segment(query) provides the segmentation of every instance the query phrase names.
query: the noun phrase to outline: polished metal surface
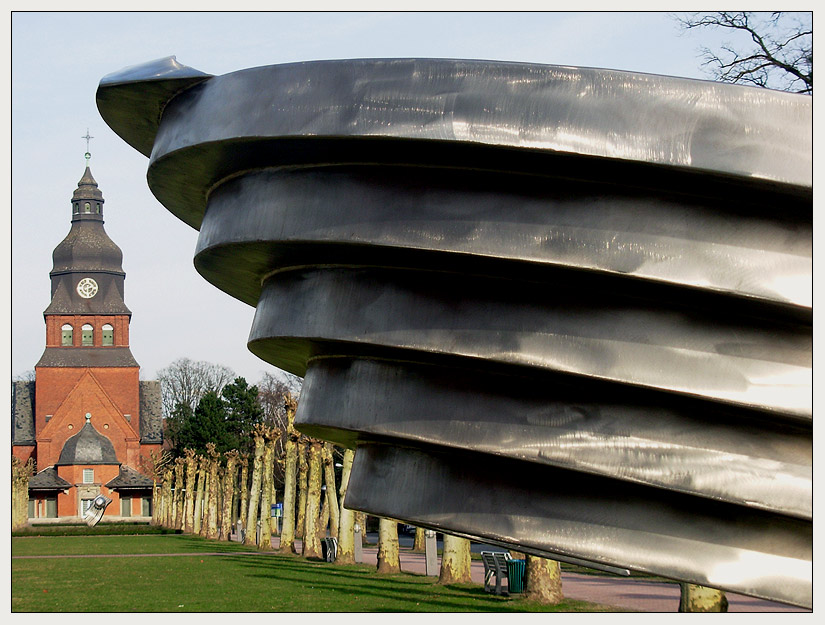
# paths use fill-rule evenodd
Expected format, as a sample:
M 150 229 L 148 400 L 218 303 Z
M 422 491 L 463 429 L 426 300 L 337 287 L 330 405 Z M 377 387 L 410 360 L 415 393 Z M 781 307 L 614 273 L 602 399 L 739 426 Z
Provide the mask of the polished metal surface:
M 219 289 L 257 308 L 248 347 L 262 359 L 306 378 L 295 422 L 302 431 L 358 449 L 347 499 L 349 507 L 542 555 L 614 569 L 626 568 L 803 606 L 812 604 L 812 131 L 812 100 L 804 96 L 690 80 L 594 69 L 456 60 L 367 60 L 296 63 L 210 76 L 167 59 L 108 75 L 98 89 L 98 106 L 107 124 L 149 158 L 149 188 L 171 212 L 200 231 L 194 265 Z

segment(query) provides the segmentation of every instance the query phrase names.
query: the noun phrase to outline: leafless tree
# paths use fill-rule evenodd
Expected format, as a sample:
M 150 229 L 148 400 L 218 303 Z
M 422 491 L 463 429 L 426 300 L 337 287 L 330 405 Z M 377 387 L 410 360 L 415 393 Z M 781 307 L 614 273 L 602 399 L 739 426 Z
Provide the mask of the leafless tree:
M 737 40 L 723 43 L 719 52 L 706 47 L 700 48 L 704 60 L 703 64 L 714 78 L 721 81 L 782 90 L 813 95 L 813 45 L 812 12 L 713 12 L 674 16 L 685 31 L 708 28 L 726 30 Z
M 34 382 L 36 378 L 36 374 L 34 370 L 30 369 L 25 371 L 22 373 L 14 377 L 14 381 Z
M 213 391 L 219 396 L 224 386 L 235 379 L 235 373 L 228 367 L 203 361 L 193 361 L 187 358 L 181 358 L 176 360 L 168 366 L 158 371 L 157 377 L 161 383 L 162 401 L 164 417 L 169 417 L 178 404 L 183 404 L 188 406 L 194 411 L 201 397 L 208 391 Z

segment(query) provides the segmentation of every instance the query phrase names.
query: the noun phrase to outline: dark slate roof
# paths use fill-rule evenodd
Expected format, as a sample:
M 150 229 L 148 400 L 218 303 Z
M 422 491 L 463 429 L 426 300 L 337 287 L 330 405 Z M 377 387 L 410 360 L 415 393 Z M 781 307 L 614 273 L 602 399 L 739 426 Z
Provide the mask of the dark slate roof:
M 127 466 L 122 465 L 118 476 L 105 485 L 107 488 L 123 490 L 132 489 L 144 489 L 153 487 L 153 481 L 137 471 Z
M 162 418 L 161 385 L 159 381 L 141 381 L 139 387 L 140 414 L 139 412 L 141 443 L 148 444 L 163 443 Z
M 29 490 L 62 490 L 70 488 L 71 484 L 59 476 L 55 467 L 49 467 L 34 475 L 29 480 Z
M 35 381 L 13 381 L 12 386 L 12 445 L 35 445 Z
M 107 271 L 125 276 L 122 266 L 122 251 L 109 237 L 105 231 L 102 221 L 74 221 L 66 237 L 55 249 L 53 253 L 53 269 L 51 273 L 70 271 Z
M 95 200 L 103 202 L 103 198 L 102 193 L 99 189 L 96 181 L 93 177 L 89 166 L 87 166 L 81 179 L 78 183 L 78 187 L 73 194 L 73 200 L 82 200 L 86 199 Z
M 129 347 L 47 347 L 35 367 L 139 367 L 132 354 Z
M 113 445 L 110 440 L 95 429 L 88 420 L 79 433 L 68 439 L 62 449 L 56 466 L 65 465 L 90 464 L 119 464 Z
M 77 271 L 52 274 L 52 299 L 43 314 L 114 314 L 131 315 L 131 312 L 124 302 L 124 276 L 108 272 Z M 80 297 L 76 290 L 78 282 L 85 277 L 93 278 L 97 283 L 100 290 L 92 297 L 87 299 Z

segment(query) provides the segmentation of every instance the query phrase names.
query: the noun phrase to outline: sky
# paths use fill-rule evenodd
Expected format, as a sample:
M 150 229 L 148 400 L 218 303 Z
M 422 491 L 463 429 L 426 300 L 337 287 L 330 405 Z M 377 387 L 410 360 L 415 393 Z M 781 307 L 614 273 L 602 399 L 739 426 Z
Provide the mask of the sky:
M 606 68 L 705 79 L 698 50 L 701 45 L 713 47 L 731 38 L 715 32 L 682 33 L 672 16 L 657 12 L 506 13 L 242 12 L 12 12 L 11 17 L 11 223 L 11 377 L 33 370 L 45 347 L 45 326 L 42 312 L 49 305 L 52 252 L 70 230 L 70 198 L 85 169 L 86 131 L 90 133 L 91 170 L 105 199 L 105 230 L 124 253 L 125 301 L 132 312 L 129 344 L 141 368 L 141 379 L 155 379 L 158 370 L 183 357 L 225 365 L 252 383 L 276 369 L 250 353 L 245 346 L 255 311 L 208 284 L 193 268 L 197 232 L 174 217 L 152 195 L 145 180 L 149 160 L 125 143 L 102 121 L 94 100 L 100 78 L 126 67 L 173 55 L 181 63 L 215 76 L 257 66 L 312 60 L 356 58 L 446 58 L 481 59 Z

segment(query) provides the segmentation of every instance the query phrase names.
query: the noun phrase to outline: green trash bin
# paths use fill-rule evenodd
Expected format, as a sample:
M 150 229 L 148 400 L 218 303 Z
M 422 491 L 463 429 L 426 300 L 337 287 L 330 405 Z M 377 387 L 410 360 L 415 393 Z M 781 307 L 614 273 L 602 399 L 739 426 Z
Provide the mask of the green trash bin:
M 511 559 L 507 561 L 508 571 L 508 587 L 509 593 L 523 593 L 523 581 L 525 570 L 525 559 Z

